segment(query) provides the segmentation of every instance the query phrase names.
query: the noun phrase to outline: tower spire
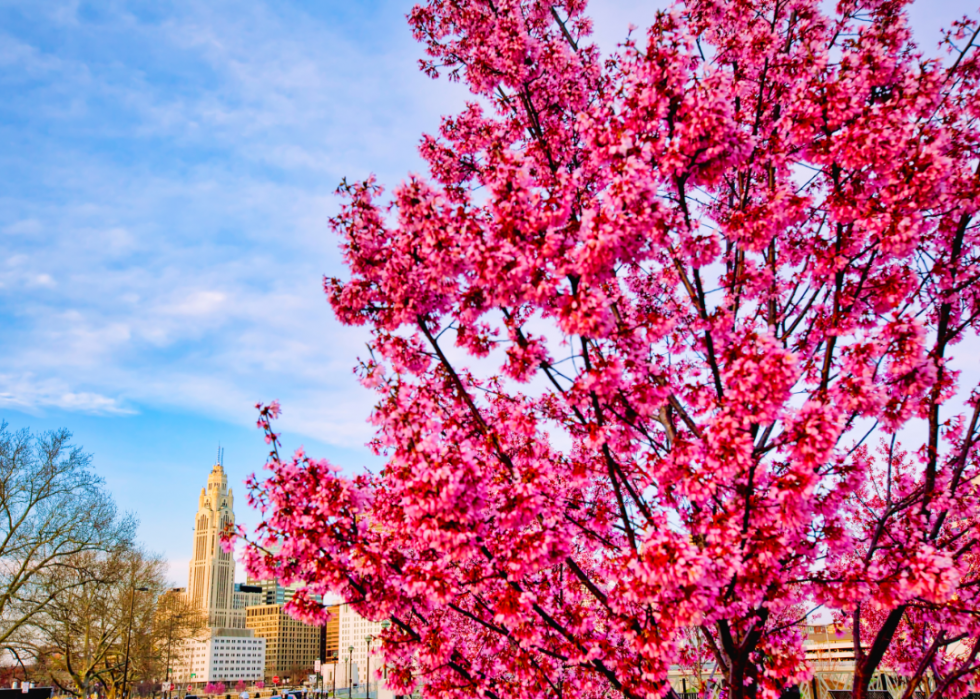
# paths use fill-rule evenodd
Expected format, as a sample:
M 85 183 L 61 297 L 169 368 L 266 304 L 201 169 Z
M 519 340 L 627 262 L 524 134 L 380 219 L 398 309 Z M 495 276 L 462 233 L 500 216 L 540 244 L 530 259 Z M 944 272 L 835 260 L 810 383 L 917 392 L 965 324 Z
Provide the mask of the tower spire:
M 190 601 L 207 613 L 209 626 L 215 628 L 233 627 L 244 628 L 244 618 L 239 619 L 234 613 L 233 602 L 234 571 L 235 565 L 233 557 L 221 548 L 221 534 L 234 524 L 233 502 L 228 487 L 228 479 L 223 470 L 223 449 L 219 444 L 216 454 L 217 461 L 208 476 L 206 489 L 202 489 L 198 511 L 195 519 L 193 557 L 190 562 L 187 595 Z

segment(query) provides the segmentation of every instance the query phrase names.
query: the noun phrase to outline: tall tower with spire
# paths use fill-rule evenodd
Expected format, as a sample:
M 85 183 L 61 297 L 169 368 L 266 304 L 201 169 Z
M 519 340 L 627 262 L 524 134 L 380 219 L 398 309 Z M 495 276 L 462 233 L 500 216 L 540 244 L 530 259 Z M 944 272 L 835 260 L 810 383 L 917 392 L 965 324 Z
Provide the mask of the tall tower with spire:
M 202 488 L 199 498 L 199 507 L 195 522 L 193 555 L 190 563 L 187 596 L 189 601 L 207 614 L 209 627 L 244 628 L 244 615 L 233 608 L 234 574 L 234 560 L 231 554 L 222 550 L 220 534 L 234 526 L 233 493 L 228 487 L 227 477 L 223 468 L 223 454 L 219 447 L 217 460 L 209 475 L 206 488 Z

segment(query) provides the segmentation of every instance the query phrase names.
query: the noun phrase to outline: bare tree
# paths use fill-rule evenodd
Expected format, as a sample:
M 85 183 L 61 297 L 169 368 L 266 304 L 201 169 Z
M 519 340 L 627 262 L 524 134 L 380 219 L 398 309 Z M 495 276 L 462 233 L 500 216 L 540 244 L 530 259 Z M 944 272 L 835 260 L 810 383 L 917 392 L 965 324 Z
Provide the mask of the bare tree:
M 199 635 L 206 627 L 206 615 L 198 608 L 192 604 L 182 592 L 171 589 L 158 597 L 154 618 L 154 638 L 157 657 L 162 663 L 161 676 L 167 683 L 170 679 L 173 660 L 183 643 Z
M 110 696 L 120 695 L 125 678 L 130 686 L 155 676 L 158 670 L 153 634 L 156 602 L 163 588 L 163 561 L 136 548 L 109 552 L 82 552 L 62 573 L 75 579 L 73 585 L 62 579 L 52 583 L 59 591 L 42 612 L 33 619 L 23 643 L 36 658 L 43 661 L 52 683 L 66 693 L 85 697 L 96 683 L 104 687 Z
M 70 444 L 71 434 L 65 429 L 33 435 L 27 430 L 10 433 L 5 422 L 0 424 L 0 649 L 7 649 L 18 632 L 46 609 L 59 595 L 84 582 L 85 576 L 78 567 L 86 561 L 88 552 L 120 550 L 129 546 L 135 529 L 135 520 L 130 516 L 119 517 L 111 496 L 105 491 L 103 482 L 90 468 L 91 457 Z
M 124 661 L 107 666 L 100 673 L 100 678 L 107 689 L 108 697 L 129 696 L 134 687 L 157 678 L 160 672 L 160 658 L 154 624 L 159 597 L 165 590 L 165 562 L 157 556 L 151 556 L 140 551 L 135 553 L 126 560 L 127 571 L 121 585 L 117 585 L 116 598 L 117 612 L 126 625 L 119 637 L 119 655 Z

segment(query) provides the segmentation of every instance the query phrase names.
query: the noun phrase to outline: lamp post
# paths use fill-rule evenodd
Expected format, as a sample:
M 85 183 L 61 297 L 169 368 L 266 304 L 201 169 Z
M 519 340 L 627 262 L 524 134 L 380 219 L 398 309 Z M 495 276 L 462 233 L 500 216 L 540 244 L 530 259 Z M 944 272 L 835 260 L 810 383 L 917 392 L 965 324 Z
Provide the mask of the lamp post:
M 148 587 L 138 587 L 133 586 L 131 594 L 131 600 L 125 650 L 124 673 L 122 685 L 122 698 L 126 699 L 127 695 L 128 671 L 130 655 L 130 646 L 135 600 L 135 593 L 138 591 L 142 592 L 149 591 Z
M 389 627 L 390 627 L 391 623 L 389 619 L 385 619 L 381 621 L 382 633 L 386 632 Z M 386 666 L 383 670 L 383 675 L 382 679 L 385 680 L 387 679 L 386 672 Z M 380 693 L 380 688 L 379 691 Z
M 348 672 L 348 685 L 349 683 L 348 692 L 348 698 L 352 697 L 352 657 L 354 646 L 349 646 Z
M 366 655 L 366 695 L 367 699 L 370 699 L 371 695 L 370 659 L 371 644 L 373 640 L 373 636 L 368 634 L 365 638 L 367 648 Z
M 171 635 L 168 633 L 166 663 L 166 675 L 164 687 L 165 687 L 162 697 L 165 699 L 169 698 L 170 694 L 169 685 L 170 687 L 170 677 L 171 669 L 170 665 L 171 659 Z

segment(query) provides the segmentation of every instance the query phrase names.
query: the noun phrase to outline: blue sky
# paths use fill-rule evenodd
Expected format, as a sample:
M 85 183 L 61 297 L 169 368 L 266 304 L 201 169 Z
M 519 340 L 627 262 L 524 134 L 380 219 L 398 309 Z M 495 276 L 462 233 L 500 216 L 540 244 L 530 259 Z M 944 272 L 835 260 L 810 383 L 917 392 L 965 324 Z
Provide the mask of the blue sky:
M 120 505 L 141 517 L 140 539 L 170 560 L 173 580 L 184 584 L 195 500 L 221 442 L 230 478 L 236 485 L 264 463 L 265 445 L 254 425 L 254 402 L 280 399 L 286 440 L 353 470 L 374 463 L 364 445 L 372 396 L 357 385 L 350 372 L 367 337 L 334 321 L 320 289 L 321 276 L 341 273 L 336 244 L 325 223 L 337 207 L 332 192 L 343 176 L 358 178 L 374 171 L 389 186 L 421 167 L 415 148 L 422 133 L 435 131 L 440 115 L 457 109 L 467 97 L 464 87 L 422 77 L 415 65 L 421 53 L 403 20 L 411 2 L 108 0 L 0 0 L 0 390 L 0 416 L 14 428 L 69 427 L 94 460 Z M 645 26 L 661 2 L 607 0 L 593 3 L 598 41 L 607 50 L 625 36 L 629 23 Z M 913 22 L 924 45 L 934 46 L 940 25 L 976 7 L 961 0 L 934 0 L 914 7 Z M 240 521 L 255 522 L 240 496 L 236 509 Z

